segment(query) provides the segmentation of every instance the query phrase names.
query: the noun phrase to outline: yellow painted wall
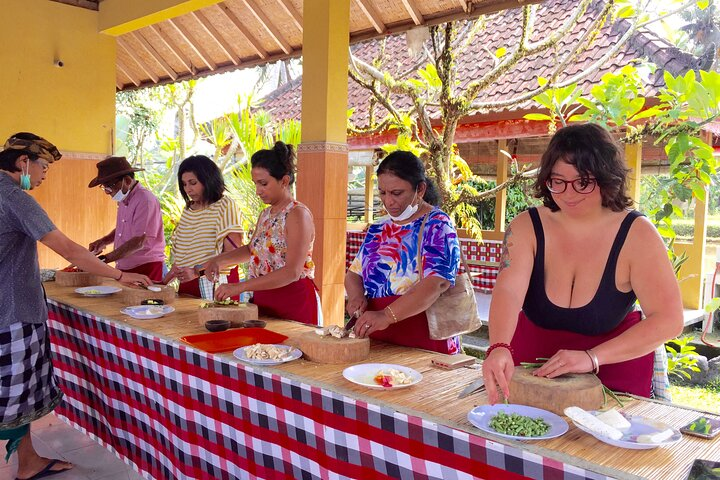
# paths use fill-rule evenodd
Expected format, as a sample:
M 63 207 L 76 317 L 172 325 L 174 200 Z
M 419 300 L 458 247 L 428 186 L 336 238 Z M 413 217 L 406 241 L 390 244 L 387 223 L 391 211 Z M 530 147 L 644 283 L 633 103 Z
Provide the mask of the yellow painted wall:
M 47 138 L 62 150 L 108 154 L 111 150 L 115 116 L 115 38 L 98 33 L 98 12 L 46 0 L 2 0 L 3 22 L 0 32 L 0 62 L 2 73 L 0 77 L 0 136 L 4 139 L 16 131 L 31 131 Z M 65 64 L 61 69 L 53 64 L 58 58 Z
M 0 29 L 0 143 L 17 131 L 28 131 L 41 135 L 56 144 L 65 157 L 51 167 L 47 180 L 33 195 L 40 203 L 60 230 L 84 246 L 113 229 L 116 207 L 99 189 L 87 189 L 88 182 L 96 175 L 96 161 L 111 153 L 115 116 L 115 39 L 98 32 L 98 12 L 46 0 L 2 0 L 3 25 Z M 65 266 L 66 262 L 40 245 L 40 262 L 43 267 Z M 70 152 L 89 152 L 96 158 L 92 159 Z M 62 68 L 55 66 L 54 61 L 59 59 L 65 64 Z

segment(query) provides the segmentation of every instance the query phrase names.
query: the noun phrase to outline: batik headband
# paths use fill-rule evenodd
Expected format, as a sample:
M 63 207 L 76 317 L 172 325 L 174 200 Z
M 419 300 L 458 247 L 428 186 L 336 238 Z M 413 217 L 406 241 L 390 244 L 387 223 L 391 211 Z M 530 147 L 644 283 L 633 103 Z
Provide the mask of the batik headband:
M 3 149 L 6 150 L 10 149 L 17 150 L 25 150 L 51 163 L 60 159 L 62 155 L 55 146 L 43 138 L 39 138 L 35 140 L 28 140 L 16 137 L 10 137 L 4 145 Z

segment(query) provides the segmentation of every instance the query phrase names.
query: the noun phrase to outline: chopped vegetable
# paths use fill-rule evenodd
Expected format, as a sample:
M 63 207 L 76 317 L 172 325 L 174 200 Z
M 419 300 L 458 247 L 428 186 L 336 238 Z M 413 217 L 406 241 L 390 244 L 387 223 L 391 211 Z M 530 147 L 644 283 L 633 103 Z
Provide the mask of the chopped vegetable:
M 507 435 L 526 437 L 537 437 L 545 435 L 550 429 L 550 425 L 541 418 L 534 418 L 514 413 L 508 414 L 501 411 L 490 420 L 489 426 L 498 432 Z

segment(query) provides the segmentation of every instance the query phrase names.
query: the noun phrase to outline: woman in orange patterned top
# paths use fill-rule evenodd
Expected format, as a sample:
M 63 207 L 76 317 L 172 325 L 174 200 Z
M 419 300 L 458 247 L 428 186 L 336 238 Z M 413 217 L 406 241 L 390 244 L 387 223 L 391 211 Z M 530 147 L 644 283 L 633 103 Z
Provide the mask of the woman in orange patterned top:
M 314 264 L 312 260 L 312 250 L 315 233 L 312 215 L 307 207 L 293 199 L 291 187 L 295 179 L 295 154 L 292 146 L 278 141 L 272 149 L 258 151 L 251 157 L 252 175 L 257 194 L 269 207 L 261 212 L 253 235 L 249 243 L 235 250 L 218 255 L 206 264 L 205 275 L 212 282 L 223 267 L 243 262 L 249 262 L 249 279 L 241 283 L 220 285 L 215 292 L 215 300 L 223 300 L 246 291 L 253 291 L 253 301 L 259 308 L 261 314 L 318 325 L 321 318 L 320 302 L 314 282 Z

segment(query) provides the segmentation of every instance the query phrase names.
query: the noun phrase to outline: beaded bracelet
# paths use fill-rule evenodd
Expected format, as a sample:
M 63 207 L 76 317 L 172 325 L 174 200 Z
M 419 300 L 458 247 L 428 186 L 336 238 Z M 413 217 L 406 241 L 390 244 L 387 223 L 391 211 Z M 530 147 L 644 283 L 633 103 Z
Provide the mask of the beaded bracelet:
M 506 348 L 514 358 L 514 351 L 510 344 L 504 343 L 495 343 L 490 346 L 486 352 L 486 356 L 485 358 L 489 357 L 489 356 L 494 349 L 499 348 Z
M 593 368 L 592 373 L 597 374 L 599 373 L 599 361 L 596 354 L 590 349 L 585 351 L 590 358 L 592 363 Z
M 398 320 L 392 309 L 391 309 L 389 305 L 385 308 L 385 311 L 389 312 L 393 324 L 398 322 Z

